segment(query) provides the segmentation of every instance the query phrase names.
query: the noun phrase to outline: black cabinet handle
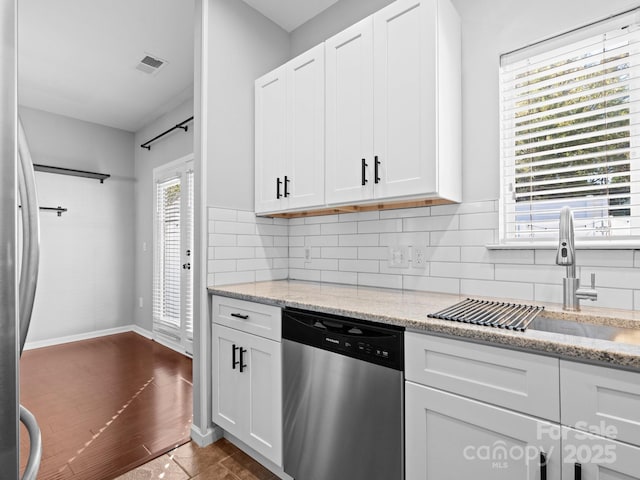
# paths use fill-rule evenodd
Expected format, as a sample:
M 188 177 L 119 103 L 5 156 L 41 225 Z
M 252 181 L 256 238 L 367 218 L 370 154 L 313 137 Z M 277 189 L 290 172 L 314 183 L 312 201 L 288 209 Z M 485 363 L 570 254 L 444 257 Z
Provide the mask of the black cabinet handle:
M 231 313 L 230 316 L 233 317 L 243 319 L 245 320 L 249 318 L 249 315 L 237 313 Z
M 381 180 L 379 176 L 379 166 L 381 162 L 378 160 L 378 156 L 375 156 L 374 159 L 374 180 L 375 184 L 378 184 L 380 181 Z
M 547 480 L 547 460 L 546 455 L 544 452 L 540 452 L 540 480 Z
M 368 181 L 366 178 L 366 167 L 368 166 L 365 158 L 362 158 L 361 168 L 362 174 L 361 172 L 362 182 L 363 187 Z
M 279 199 L 283 196 L 281 194 L 280 191 L 280 187 L 282 183 L 282 182 L 278 176 L 277 178 L 277 183 L 276 181 L 277 186 L 276 191 L 276 198 Z
M 284 179 L 284 197 L 288 197 L 289 195 L 288 188 L 288 184 L 290 181 L 290 180 L 285 174 Z
M 240 364 L 241 363 L 236 360 L 236 350 L 241 350 L 241 348 L 236 346 L 234 343 L 232 346 L 232 369 L 236 369 L 236 365 Z
M 244 368 L 248 367 L 247 366 L 244 362 L 244 353 L 246 353 L 248 351 L 240 346 L 240 358 L 239 367 L 240 373 L 242 373 Z
M 582 477 L 581 472 L 581 464 L 579 463 L 575 463 L 574 466 L 574 480 L 581 480 Z

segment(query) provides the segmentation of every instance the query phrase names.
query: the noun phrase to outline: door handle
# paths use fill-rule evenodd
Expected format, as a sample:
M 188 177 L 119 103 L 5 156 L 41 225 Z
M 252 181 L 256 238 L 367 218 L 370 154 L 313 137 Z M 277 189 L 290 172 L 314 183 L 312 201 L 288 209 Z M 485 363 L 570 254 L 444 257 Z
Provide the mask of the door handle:
M 379 166 L 381 162 L 378 160 L 378 156 L 375 156 L 374 159 L 374 183 L 377 184 L 380 182 L 379 171 Z
M 546 455 L 544 452 L 540 452 L 540 480 L 547 480 L 547 460 Z
M 190 263 L 186 263 L 182 265 L 182 268 L 188 270 L 192 269 L 191 268 Z
M 366 177 L 366 167 L 368 166 L 365 158 L 362 158 L 361 163 L 361 176 L 362 186 L 365 186 L 368 181 Z
M 247 350 L 241 347 L 239 348 L 240 352 L 240 354 L 239 369 L 241 374 L 244 370 L 242 370 L 248 366 L 244 363 L 244 353 L 248 352 L 247 351 Z
M 574 480 L 580 480 L 582 479 L 581 470 L 581 464 L 579 463 L 575 463 L 574 466 Z
M 285 174 L 284 179 L 284 197 L 288 197 L 289 195 L 288 188 L 288 184 L 290 181 L 290 179 Z
M 232 346 L 232 369 L 236 369 L 236 365 L 240 364 L 240 362 L 236 360 L 236 350 L 241 349 L 234 344 Z
M 278 176 L 276 180 L 277 187 L 276 190 L 276 198 L 279 199 L 283 196 L 281 194 L 280 191 L 280 187 L 282 183 L 282 182 Z

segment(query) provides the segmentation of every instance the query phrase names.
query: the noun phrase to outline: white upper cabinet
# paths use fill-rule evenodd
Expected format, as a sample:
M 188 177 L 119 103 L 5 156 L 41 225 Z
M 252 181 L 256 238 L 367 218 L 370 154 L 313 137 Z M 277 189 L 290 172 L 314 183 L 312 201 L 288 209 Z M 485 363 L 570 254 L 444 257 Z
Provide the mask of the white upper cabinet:
M 327 125 L 326 139 L 327 203 L 340 203 L 355 202 L 370 199 L 373 193 L 372 165 L 373 145 L 373 18 L 369 17 L 326 41 L 326 103 Z
M 287 64 L 286 72 L 287 78 L 287 114 L 288 152 L 285 171 L 289 208 L 294 209 L 324 205 L 325 113 L 324 105 L 325 101 L 325 70 L 324 45 L 319 45 L 295 58 Z
M 287 149 L 286 132 L 286 69 L 284 65 L 255 81 L 255 106 L 256 110 L 255 137 L 255 209 L 257 213 L 278 210 L 281 206 L 281 200 L 284 194 L 284 189 L 282 184 L 284 180 L 285 157 Z
M 369 200 L 437 197 L 460 202 L 460 115 L 460 27 L 457 13 L 448 0 L 397 0 L 377 13 L 327 41 L 327 204 L 343 204 Z
M 255 170 L 256 180 L 255 213 L 266 213 L 324 205 L 324 45 L 319 45 L 257 80 L 255 84 L 256 115 Z

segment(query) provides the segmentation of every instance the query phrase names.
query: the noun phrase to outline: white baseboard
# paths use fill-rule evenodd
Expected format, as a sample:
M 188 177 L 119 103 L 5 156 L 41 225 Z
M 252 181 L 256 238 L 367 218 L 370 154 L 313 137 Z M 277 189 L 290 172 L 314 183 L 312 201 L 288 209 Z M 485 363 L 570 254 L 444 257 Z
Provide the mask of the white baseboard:
M 209 445 L 222 438 L 224 434 L 223 430 L 219 427 L 208 428 L 206 432 L 202 432 L 196 425 L 192 424 L 191 429 L 191 439 L 197 444 L 202 447 Z
M 136 325 L 127 325 L 125 326 L 117 327 L 108 329 L 100 330 L 73 335 L 44 340 L 25 343 L 24 350 L 29 350 L 57 345 L 84 340 L 92 339 L 110 335 L 128 332 L 134 332 L 149 339 L 153 339 L 153 333 Z

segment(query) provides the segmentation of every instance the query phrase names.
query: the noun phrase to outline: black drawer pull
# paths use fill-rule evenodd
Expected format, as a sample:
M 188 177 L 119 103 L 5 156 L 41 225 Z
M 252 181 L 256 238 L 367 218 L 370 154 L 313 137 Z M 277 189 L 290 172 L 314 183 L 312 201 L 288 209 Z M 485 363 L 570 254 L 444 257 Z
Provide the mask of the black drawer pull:
M 381 162 L 378 160 L 378 156 L 375 156 L 374 159 L 374 180 L 375 184 L 378 184 L 380 181 L 381 180 L 379 176 L 379 166 Z
M 546 455 L 544 452 L 540 452 L 540 480 L 547 480 L 547 460 Z
M 366 178 L 366 167 L 368 166 L 365 158 L 362 158 L 361 164 L 362 174 L 361 172 L 362 178 L 362 186 L 367 185 L 365 184 L 369 181 Z
M 244 362 L 244 354 L 245 352 L 246 354 L 247 350 L 241 347 L 240 350 L 240 366 L 239 364 L 240 373 L 242 373 L 244 368 L 248 367 L 247 366 Z
M 236 369 L 236 365 L 240 364 L 241 363 L 236 360 L 236 350 L 241 349 L 234 344 L 232 346 L 232 369 Z
M 577 480 L 581 480 L 582 477 L 581 472 L 582 472 L 580 463 L 575 463 L 574 466 L 574 479 Z
M 249 315 L 245 314 L 235 313 L 231 313 L 230 316 L 233 317 L 243 319 L 245 320 L 249 318 Z
M 280 191 L 280 187 L 282 183 L 282 182 L 279 177 L 277 177 L 276 182 L 277 185 L 276 190 L 276 198 L 279 199 L 283 196 L 281 194 Z

